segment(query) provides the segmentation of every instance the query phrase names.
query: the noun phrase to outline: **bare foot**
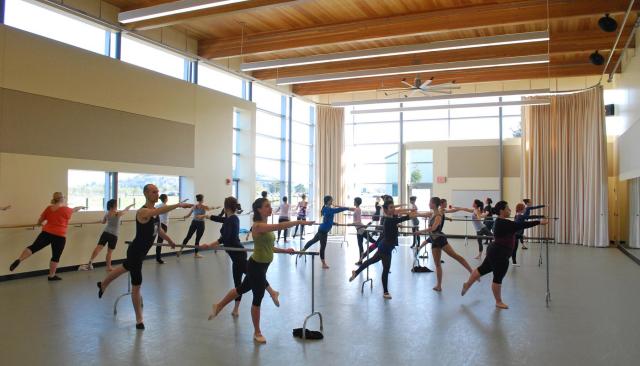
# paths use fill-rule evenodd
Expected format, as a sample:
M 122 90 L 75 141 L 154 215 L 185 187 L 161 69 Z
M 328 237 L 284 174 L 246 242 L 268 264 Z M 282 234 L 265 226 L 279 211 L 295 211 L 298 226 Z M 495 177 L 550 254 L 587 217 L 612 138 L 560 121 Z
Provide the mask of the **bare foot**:
M 271 296 L 273 302 L 276 307 L 279 307 L 280 305 L 279 298 L 279 294 L 281 294 L 277 291 L 274 291 L 274 292 Z
M 254 334 L 254 341 L 260 344 L 265 344 L 267 342 L 265 337 L 260 333 L 256 333 L 258 334 Z
M 217 316 L 222 309 L 220 308 L 219 304 L 213 304 L 212 309 L 212 311 L 208 318 L 208 320 L 211 320 Z
M 442 290 L 441 286 L 436 286 L 432 289 L 437 292 L 441 292 Z
M 502 302 L 498 302 L 500 303 L 496 303 L 496 307 L 500 309 L 507 309 L 509 308 L 508 305 Z
M 113 269 L 112 267 L 107 267 L 106 271 L 110 272 L 114 270 Z
M 329 269 L 330 267 L 325 263 L 322 264 L 322 269 Z
M 238 310 L 236 310 L 234 309 L 231 314 L 231 316 L 235 318 L 239 317 L 239 313 Z
M 462 287 L 461 296 L 464 296 L 471 286 L 472 285 L 469 285 L 465 282 Z
M 356 277 L 356 271 L 352 271 L 352 274 L 350 278 L 349 277 L 349 282 L 352 282 Z

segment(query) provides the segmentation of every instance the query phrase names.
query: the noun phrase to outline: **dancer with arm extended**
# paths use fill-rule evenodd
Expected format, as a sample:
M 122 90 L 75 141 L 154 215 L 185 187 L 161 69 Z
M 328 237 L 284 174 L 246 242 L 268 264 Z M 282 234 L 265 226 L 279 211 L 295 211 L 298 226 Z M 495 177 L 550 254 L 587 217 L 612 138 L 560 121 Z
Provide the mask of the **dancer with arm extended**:
M 461 293 L 463 297 L 473 284 L 482 276 L 492 272 L 493 276 L 492 290 L 497 308 L 502 309 L 508 309 L 508 305 L 503 302 L 501 294 L 501 288 L 502 282 L 508 270 L 509 264 L 509 259 L 512 255 L 516 234 L 519 230 L 541 225 L 545 225 L 549 222 L 545 219 L 538 221 L 533 221 L 516 223 L 507 219 L 511 214 L 511 210 L 506 201 L 499 201 L 494 208 L 494 212 L 498 217 L 495 222 L 494 232 L 494 240 L 489 246 L 487 250 L 487 254 L 481 265 L 472 272 L 467 282 L 463 284 Z
M 112 199 L 107 202 L 107 212 L 102 220 L 102 224 L 106 224 L 95 248 L 92 253 L 88 264 L 80 267 L 81 270 L 93 270 L 93 261 L 104 247 L 106 244 L 108 247 L 106 257 L 106 268 L 108 272 L 113 270 L 111 263 L 112 253 L 115 249 L 117 244 L 121 217 L 129 211 L 134 205 L 132 204 L 128 206 L 123 210 L 119 211 L 117 209 L 117 199 Z
M 488 214 L 484 211 L 484 205 L 482 201 L 476 198 L 473 203 L 471 208 L 454 207 L 454 210 L 460 211 L 464 211 L 472 214 L 471 218 L 473 226 L 477 236 L 491 236 L 493 235 L 489 229 L 485 226 L 483 220 Z M 483 239 L 477 238 L 479 253 L 474 259 L 481 259 L 483 252 Z

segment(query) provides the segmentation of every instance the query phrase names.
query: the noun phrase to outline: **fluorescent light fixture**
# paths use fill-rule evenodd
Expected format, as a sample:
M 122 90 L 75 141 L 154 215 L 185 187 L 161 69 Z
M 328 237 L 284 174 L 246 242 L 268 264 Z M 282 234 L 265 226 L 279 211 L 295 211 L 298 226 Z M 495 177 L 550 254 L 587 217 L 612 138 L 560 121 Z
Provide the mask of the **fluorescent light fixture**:
M 281 78 L 276 80 L 276 85 L 287 85 L 352 79 L 376 77 L 395 75 L 438 72 L 447 71 L 472 69 L 501 67 L 523 65 L 548 63 L 549 59 L 548 55 L 535 55 L 533 56 L 527 56 L 487 59 L 420 65 L 395 67 L 364 70 L 341 72 L 306 76 Z
M 120 13 L 118 16 L 118 21 L 125 24 L 140 21 L 172 15 L 200 10 L 209 8 L 222 6 L 247 1 L 249 0 L 180 0 L 172 2 L 133 10 Z
M 546 105 L 550 104 L 550 100 L 547 98 L 542 98 L 538 99 L 533 99 L 521 101 L 501 102 L 479 103 L 444 105 L 413 107 L 379 109 L 357 110 L 351 111 L 351 114 L 365 114 L 378 113 L 401 112 L 435 110 L 457 109 L 466 108 L 489 107 L 521 106 L 534 105 Z
M 428 96 L 409 98 L 372 99 L 368 100 L 350 101 L 334 102 L 330 106 L 339 107 L 361 105 L 381 104 L 390 103 L 404 103 L 422 101 L 459 99 L 470 98 L 492 97 L 511 96 L 532 96 L 547 95 L 550 93 L 550 89 L 533 89 L 531 90 L 519 90 L 495 92 L 458 94 L 431 96 Z
M 325 63 L 362 59 L 403 55 L 451 50 L 483 47 L 514 44 L 525 43 L 541 42 L 549 40 L 549 35 L 547 31 L 542 31 L 538 32 L 534 32 L 462 39 L 457 40 L 443 41 L 421 44 L 387 47 L 352 51 L 303 57 L 244 63 L 241 64 L 241 71 L 249 71 Z

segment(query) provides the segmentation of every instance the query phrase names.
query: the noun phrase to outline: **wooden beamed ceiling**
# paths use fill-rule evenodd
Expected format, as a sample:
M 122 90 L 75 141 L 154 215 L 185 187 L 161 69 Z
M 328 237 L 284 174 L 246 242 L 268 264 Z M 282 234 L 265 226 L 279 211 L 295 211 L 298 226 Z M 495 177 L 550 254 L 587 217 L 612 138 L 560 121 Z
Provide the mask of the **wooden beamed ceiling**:
M 617 33 L 604 33 L 597 25 L 598 19 L 608 12 L 625 30 L 614 55 L 615 63 L 636 19 L 636 11 L 632 12 L 626 24 L 622 24 L 623 15 L 629 4 L 629 0 L 421 0 L 256 0 L 150 20 L 128 25 L 132 29 L 143 29 L 171 25 L 199 39 L 199 56 L 211 59 L 241 58 L 243 62 L 263 61 L 375 48 L 538 31 L 549 30 L 550 42 L 544 42 L 486 47 L 337 62 L 254 71 L 251 76 L 263 80 L 360 70 L 494 58 L 549 54 L 550 65 L 532 65 L 440 72 L 420 75 L 423 80 L 434 76 L 434 84 L 454 81 L 461 83 L 570 76 L 598 75 L 604 67 L 589 64 L 589 55 L 597 49 L 606 58 L 611 51 Z M 401 87 L 401 78 L 412 79 L 415 75 L 390 76 L 292 85 L 293 91 L 302 95 L 309 95 Z M 125 11 L 164 3 L 169 0 L 107 0 Z M 634 9 L 640 9 L 640 2 Z

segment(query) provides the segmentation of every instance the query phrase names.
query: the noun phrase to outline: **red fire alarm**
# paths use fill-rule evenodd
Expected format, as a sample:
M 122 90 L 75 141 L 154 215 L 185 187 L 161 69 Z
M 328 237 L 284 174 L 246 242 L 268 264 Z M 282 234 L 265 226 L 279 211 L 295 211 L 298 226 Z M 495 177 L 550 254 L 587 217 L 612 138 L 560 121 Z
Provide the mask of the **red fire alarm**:
M 437 176 L 436 181 L 438 183 L 446 183 L 446 177 L 444 176 Z

